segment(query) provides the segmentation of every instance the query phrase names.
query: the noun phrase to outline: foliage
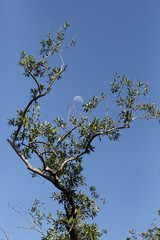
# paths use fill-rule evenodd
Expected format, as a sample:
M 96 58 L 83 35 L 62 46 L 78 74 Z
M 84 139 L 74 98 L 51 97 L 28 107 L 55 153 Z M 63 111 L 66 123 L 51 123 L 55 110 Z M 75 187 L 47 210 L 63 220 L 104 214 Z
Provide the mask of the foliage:
M 47 34 L 46 39 L 41 41 L 41 46 L 40 53 L 41 59 L 37 61 L 34 56 L 23 51 L 20 58 L 19 65 L 24 68 L 24 76 L 32 78 L 35 83 L 35 88 L 31 88 L 30 95 L 30 99 L 26 107 L 17 111 L 17 117 L 10 119 L 7 123 L 14 128 L 11 137 L 8 141 L 18 155 L 26 165 L 31 172 L 33 177 L 39 175 L 46 179 L 53 184 L 58 191 L 52 193 L 52 198 L 62 206 L 63 210 L 58 210 L 56 220 L 51 213 L 47 216 L 38 211 L 39 202 L 34 202 L 35 205 L 29 213 L 34 218 L 32 214 L 36 214 L 36 222 L 39 227 L 43 227 L 42 220 L 46 220 L 50 225 L 45 236 L 43 235 L 42 239 L 49 240 L 54 239 L 77 240 L 82 239 L 95 240 L 100 238 L 105 231 L 101 232 L 96 224 L 90 220 L 95 218 L 99 210 L 96 204 L 96 200 L 99 196 L 93 186 L 89 188 L 89 197 L 84 191 L 86 183 L 83 173 L 83 156 L 95 151 L 94 139 L 98 137 L 100 139 L 105 136 L 114 141 L 118 140 L 120 135 L 120 130 L 130 128 L 131 122 L 138 118 L 145 119 L 156 118 L 160 118 L 160 112 L 155 103 L 149 101 L 147 97 L 149 92 L 148 85 L 141 82 L 136 84 L 133 80 L 128 79 L 125 75 L 120 77 L 117 73 L 111 83 L 111 92 L 116 95 L 116 101 L 119 111 L 115 121 L 113 117 L 109 115 L 108 106 L 106 112 L 102 118 L 96 116 L 96 109 L 104 99 L 109 99 L 103 93 L 99 96 L 93 96 L 89 101 L 82 105 L 82 113 L 80 117 L 71 116 L 69 127 L 66 121 L 57 116 L 53 123 L 42 121 L 40 110 L 39 99 L 43 97 L 49 93 L 56 79 L 59 80 L 67 67 L 64 63 L 62 56 L 63 50 L 70 46 L 75 45 L 74 41 L 65 42 L 65 33 L 69 26 L 66 22 L 57 33 L 54 39 L 51 34 Z M 57 53 L 61 61 L 61 66 L 50 66 L 48 58 L 56 56 Z M 39 158 L 39 168 L 35 168 L 29 160 L 34 157 Z
M 149 240 L 159 240 L 160 238 L 160 227 L 159 223 L 160 225 L 159 219 L 156 218 L 151 225 L 152 226 L 145 231 L 146 232 L 141 232 L 140 235 L 139 233 L 137 237 L 136 232 L 135 230 L 131 230 L 129 231 L 130 237 L 129 237 L 125 240 L 133 240 L 131 239 L 135 240 L 137 239 L 146 240 L 144 239 Z M 160 215 L 160 211 L 158 211 L 158 218 Z

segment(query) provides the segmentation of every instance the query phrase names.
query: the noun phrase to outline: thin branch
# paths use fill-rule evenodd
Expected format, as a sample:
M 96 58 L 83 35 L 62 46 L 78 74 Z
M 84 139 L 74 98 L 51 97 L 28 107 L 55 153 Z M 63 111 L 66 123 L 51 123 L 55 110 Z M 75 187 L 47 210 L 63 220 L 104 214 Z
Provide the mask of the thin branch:
M 46 161 L 45 160 L 42 156 L 41 153 L 39 153 L 37 149 L 36 149 L 32 146 L 27 146 L 32 149 L 40 159 L 43 164 L 44 170 L 44 171 L 48 172 L 52 175 L 55 175 L 55 172 L 48 166 Z
M 78 125 L 77 125 L 68 132 L 67 132 L 65 136 L 64 134 L 64 136 L 58 143 L 56 147 L 58 147 L 68 136 L 69 135 L 78 128 L 84 123 L 84 120 L 85 122 L 88 116 L 92 111 L 94 109 L 95 105 L 93 105 L 93 106 L 85 115 Z M 98 103 L 102 101 L 103 99 L 104 98 L 100 98 L 100 101 L 99 99 Z
M 26 222 L 29 222 L 32 226 L 33 224 L 25 215 L 18 211 L 15 207 L 10 205 L 10 202 L 8 205 L 9 207 L 20 215 L 28 221 Z
M 7 234 L 3 229 L 1 226 L 0 229 L 3 233 L 5 236 L 7 240 L 11 240 L 10 239 L 7 235 Z
M 133 120 L 138 119 L 147 119 L 145 120 L 153 119 L 157 119 L 157 116 L 150 116 L 152 117 L 142 115 L 140 116 L 139 116 L 132 118 Z
M 37 62 L 35 65 L 37 65 L 46 59 L 51 56 L 51 51 L 49 51 L 49 54 Z M 33 66 L 33 68 L 32 71 L 34 68 Z
M 45 144 L 52 148 L 53 153 L 56 155 L 57 155 L 57 154 L 54 149 L 52 145 L 51 146 L 51 142 L 50 144 L 49 141 L 44 137 L 44 133 L 43 133 L 40 131 L 39 130 L 35 124 L 36 129 L 41 136 L 46 142 Z M 37 142 L 36 141 L 36 143 L 37 143 Z
M 49 54 L 38 61 L 35 65 L 37 65 L 43 61 L 51 56 L 53 54 L 51 54 L 54 48 L 57 50 L 58 50 L 57 47 L 56 48 L 54 44 L 49 50 Z M 34 67 L 33 68 L 34 70 Z
M 22 144 L 22 145 L 30 149 L 34 152 L 36 153 L 36 154 L 40 159 L 43 164 L 44 168 L 44 171 L 46 169 L 47 165 L 47 164 L 42 155 L 41 156 L 41 152 L 40 154 L 39 152 L 35 147 L 34 149 L 33 144 L 27 145 L 23 143 Z
M 37 79 L 36 78 L 29 69 L 25 66 L 24 67 L 25 69 L 34 80 L 36 83 L 37 84 L 39 93 L 41 94 L 41 91 L 39 83 Z
M 50 88 L 54 82 L 61 74 L 61 73 L 65 71 L 67 67 L 67 64 L 52 80 L 49 85 L 45 92 L 42 94 L 40 94 L 32 99 L 30 101 L 24 110 L 22 117 L 23 118 L 34 101 L 35 101 L 44 96 L 48 93 Z M 14 142 L 15 142 L 21 128 L 23 124 L 23 120 L 22 122 L 20 122 L 19 126 L 16 132 L 15 131 L 15 135 L 13 141 Z
M 58 74 L 54 77 L 53 78 L 49 85 L 44 94 L 45 96 L 47 94 L 50 88 L 54 82 L 61 74 L 61 73 L 65 71 L 68 65 L 67 65 L 62 69 L 60 70 Z
M 88 142 L 86 147 L 84 151 L 80 152 L 80 153 L 73 157 L 71 157 L 67 159 L 62 163 L 60 167 L 55 173 L 56 174 L 63 170 L 64 166 L 69 162 L 77 159 L 83 155 L 87 153 L 88 150 L 90 145 L 92 142 L 97 136 L 106 135 L 110 132 L 113 131 L 122 129 L 129 128 L 129 125 L 122 125 L 124 126 L 115 127 L 106 131 L 96 133 L 93 135 L 92 136 Z
M 85 149 L 85 150 L 78 154 L 74 157 L 71 157 L 67 159 L 62 163 L 60 167 L 56 172 L 56 174 L 61 171 L 62 171 L 65 165 L 69 162 L 77 159 L 86 153 L 88 149 L 90 144 L 96 136 L 102 135 L 102 133 L 98 133 L 93 136 L 92 137 L 88 143 Z
M 74 226 L 74 224 L 72 224 L 67 234 L 65 235 L 68 236 L 72 230 Z
M 64 62 L 61 54 L 58 49 L 56 49 L 58 53 L 62 63 L 61 70 L 62 70 L 64 66 Z
M 45 94 L 41 94 L 37 96 L 30 100 L 30 101 L 27 105 L 23 112 L 22 118 L 24 118 L 28 110 L 32 104 L 33 102 L 42 97 L 46 95 L 46 92 Z M 15 135 L 13 141 L 14 142 L 15 142 L 21 128 L 23 124 L 23 121 L 21 121 L 16 132 L 15 131 Z
M 45 145 L 52 148 L 52 150 L 48 151 L 44 151 L 44 150 L 41 152 L 39 153 L 42 154 L 46 152 L 53 153 L 57 155 L 57 154 L 53 148 L 51 144 L 52 143 L 50 143 L 44 138 L 47 142 L 39 141 L 34 141 L 34 140 L 28 143 L 30 144 L 34 144 L 34 143 L 38 144 Z M 42 135 L 41 135 L 42 137 L 44 136 Z M 39 137 L 35 138 L 38 139 L 38 138 Z
M 28 223 L 32 226 L 28 227 L 18 226 L 14 226 L 14 228 L 19 228 L 29 230 L 34 230 L 38 232 L 45 237 L 47 236 L 44 234 L 42 229 L 40 225 L 39 225 L 35 220 L 33 224 L 24 214 L 23 214 L 14 207 L 9 204 L 9 207 L 20 215 L 28 222 L 30 222 Z M 35 224 L 39 227 L 39 229 L 35 227 L 34 223 Z
M 56 148 L 68 137 L 71 133 L 79 127 L 80 127 L 82 123 L 80 123 L 77 125 L 67 133 L 66 134 L 66 135 L 62 137 L 62 138 L 58 143 L 56 146 Z
M 106 120 L 109 120 L 108 119 L 108 113 L 109 109 L 108 102 L 108 96 L 106 96 L 106 105 L 107 103 L 106 110 Z M 108 126 L 107 125 L 107 121 L 106 122 L 105 131 L 106 131 Z

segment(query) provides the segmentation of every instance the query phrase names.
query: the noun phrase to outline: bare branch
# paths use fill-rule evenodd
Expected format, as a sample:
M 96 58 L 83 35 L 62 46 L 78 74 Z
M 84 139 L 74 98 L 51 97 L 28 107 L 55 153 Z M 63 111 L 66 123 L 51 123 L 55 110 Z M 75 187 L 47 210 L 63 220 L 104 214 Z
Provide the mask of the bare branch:
M 62 70 L 64 66 L 64 62 L 61 54 L 58 49 L 56 49 L 58 53 L 62 63 L 61 70 Z
M 142 116 L 139 116 L 132 118 L 133 120 L 138 119 L 147 119 L 145 120 L 153 119 L 157 119 L 157 116 L 152 116 L 148 117 L 150 116 L 140 115 Z
M 10 202 L 8 205 L 9 207 L 20 215 L 28 221 L 26 222 L 29 222 L 32 226 L 32 223 L 25 215 L 18 211 L 15 207 L 10 205 Z
M 108 115 L 109 111 L 108 100 L 108 96 L 106 96 L 106 104 L 107 102 L 106 111 L 106 119 L 108 119 L 109 113 Z M 107 127 L 107 122 L 106 120 L 105 132 L 106 132 L 108 125 Z
M 15 228 L 19 228 L 29 230 L 34 230 L 38 232 L 45 237 L 47 237 L 44 233 L 40 225 L 39 225 L 35 220 L 33 224 L 24 214 L 23 214 L 19 211 L 13 206 L 12 206 L 9 204 L 8 204 L 10 208 L 16 212 L 24 218 L 30 225 L 30 227 L 16 226 L 13 227 Z M 38 227 L 37 229 L 35 225 L 39 226 Z
M 3 229 L 1 226 L 0 229 L 3 233 L 7 240 L 11 240 L 10 239 L 7 235 L 7 234 Z

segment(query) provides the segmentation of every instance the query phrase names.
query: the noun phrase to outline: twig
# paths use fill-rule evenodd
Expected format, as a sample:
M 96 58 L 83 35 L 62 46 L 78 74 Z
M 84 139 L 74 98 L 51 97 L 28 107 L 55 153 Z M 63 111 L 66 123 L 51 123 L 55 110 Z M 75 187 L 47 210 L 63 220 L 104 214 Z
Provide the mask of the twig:
M 7 234 L 3 229 L 1 226 L 0 229 L 3 233 L 5 236 L 7 240 L 11 240 L 10 239 L 7 235 Z

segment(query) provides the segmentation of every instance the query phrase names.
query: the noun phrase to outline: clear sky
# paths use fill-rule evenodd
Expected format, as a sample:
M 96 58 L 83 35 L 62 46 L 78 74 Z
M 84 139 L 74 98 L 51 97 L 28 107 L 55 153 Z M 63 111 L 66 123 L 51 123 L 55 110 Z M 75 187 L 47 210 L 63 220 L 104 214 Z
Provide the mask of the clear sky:
M 43 109 L 50 120 L 56 116 L 66 117 L 66 106 L 72 102 L 73 98 L 77 95 L 86 100 L 92 96 L 97 89 L 104 90 L 105 85 L 109 92 L 109 83 L 113 78 L 114 73 L 124 74 L 133 79 L 149 82 L 153 100 L 160 105 L 160 46 L 160 0 L 80 0 L 60 0 L 56 1 L 52 0 L 0 0 L 0 63 L 1 83 L 0 106 L 1 111 L 0 118 L 0 146 L 1 152 L 0 197 L 1 201 L 0 208 L 0 224 L 7 232 L 14 225 L 25 225 L 21 218 L 9 209 L 8 203 L 15 205 L 22 211 L 28 209 L 34 198 L 46 201 L 48 209 L 55 211 L 54 203 L 48 199 L 51 191 L 54 191 L 53 187 L 40 178 L 32 179 L 26 168 L 6 141 L 10 134 L 10 130 L 7 125 L 7 119 L 15 116 L 16 110 L 26 105 L 29 95 L 30 79 L 25 79 L 22 75 L 22 70 L 18 65 L 19 53 L 23 50 L 33 54 L 38 52 L 40 41 L 48 30 L 53 33 L 64 21 L 68 21 L 71 25 L 69 36 L 76 34 L 77 46 L 64 52 L 65 63 L 69 65 L 63 76 L 63 80 L 56 83 L 51 97 L 45 100 Z M 96 221 L 99 226 L 108 230 L 108 234 L 104 236 L 101 240 L 125 240 L 129 229 L 134 228 L 140 231 L 144 230 L 154 218 L 156 210 L 160 209 L 160 194 L 159 190 L 160 176 L 160 161 L 159 157 L 160 141 L 160 126 L 156 120 L 150 121 L 137 121 L 133 124 L 131 129 L 123 131 L 119 142 L 111 143 L 106 139 L 97 144 L 96 152 L 84 160 L 86 178 L 89 185 L 96 185 L 98 191 L 106 201 L 106 205 L 102 206 Z M 38 234 L 19 229 L 13 231 L 13 240 L 41 239 Z M 113 109 L 112 99 L 108 99 Z

